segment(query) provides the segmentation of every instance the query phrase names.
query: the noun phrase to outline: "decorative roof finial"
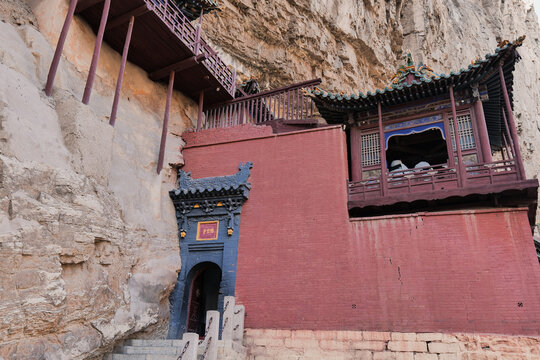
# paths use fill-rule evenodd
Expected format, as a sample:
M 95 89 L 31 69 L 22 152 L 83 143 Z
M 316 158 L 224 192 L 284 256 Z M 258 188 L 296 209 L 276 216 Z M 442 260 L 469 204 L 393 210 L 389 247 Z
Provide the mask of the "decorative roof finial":
M 219 4 L 214 0 L 176 0 L 174 1 L 185 16 L 191 21 L 197 19 L 201 14 L 201 12 L 205 14 L 210 12 L 214 10 L 219 10 Z
M 415 64 L 413 60 L 412 54 L 411 53 L 408 49 L 405 55 L 405 61 L 406 67 L 414 66 Z
M 399 66 L 397 70 L 393 76 L 390 85 L 393 86 L 397 86 L 401 85 L 405 83 L 409 84 L 413 81 L 423 81 L 429 80 L 433 78 L 438 78 L 441 76 L 436 73 L 428 66 L 422 63 L 416 63 L 414 62 L 412 54 L 410 50 L 407 50 L 404 57 L 405 63 Z

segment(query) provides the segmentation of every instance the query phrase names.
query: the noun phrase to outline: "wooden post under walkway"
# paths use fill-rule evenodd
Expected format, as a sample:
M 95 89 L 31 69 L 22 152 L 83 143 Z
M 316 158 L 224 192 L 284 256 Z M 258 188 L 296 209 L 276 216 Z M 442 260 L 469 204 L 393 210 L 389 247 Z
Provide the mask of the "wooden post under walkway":
M 109 122 L 111 126 L 114 126 L 116 120 L 118 107 L 125 69 L 132 35 L 135 17 L 133 15 L 130 19 L 126 36 L 121 62 L 115 93 L 113 104 L 111 112 L 110 122 Z
M 159 175 L 163 168 L 164 156 L 166 141 L 168 131 L 168 127 L 170 108 L 171 101 L 175 76 L 175 72 L 171 71 L 169 79 L 168 91 L 167 94 L 165 110 L 164 119 L 162 130 L 161 140 L 158 161 L 157 172 Z
M 79 0 L 71 0 L 63 27 L 61 31 L 57 45 L 50 68 L 45 89 L 45 93 L 48 97 L 52 95 L 52 90 L 55 78 L 65 43 L 78 1 Z
M 82 102 L 85 104 L 89 103 L 98 63 L 103 40 L 103 38 L 106 26 L 109 13 L 111 0 L 105 0 L 102 15 L 98 32 L 96 42 L 92 59 L 89 71 L 88 77 L 83 96 Z

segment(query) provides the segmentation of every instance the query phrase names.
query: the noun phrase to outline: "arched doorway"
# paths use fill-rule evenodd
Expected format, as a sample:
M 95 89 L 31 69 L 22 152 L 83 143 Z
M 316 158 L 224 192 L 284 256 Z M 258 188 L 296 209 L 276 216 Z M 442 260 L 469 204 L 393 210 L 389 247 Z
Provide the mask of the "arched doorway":
M 190 272 L 192 276 L 189 292 L 187 306 L 187 316 L 186 331 L 198 333 L 201 337 L 205 335 L 206 312 L 210 310 L 218 310 L 220 285 L 222 276 L 222 271 L 216 264 L 209 262 L 196 265 Z

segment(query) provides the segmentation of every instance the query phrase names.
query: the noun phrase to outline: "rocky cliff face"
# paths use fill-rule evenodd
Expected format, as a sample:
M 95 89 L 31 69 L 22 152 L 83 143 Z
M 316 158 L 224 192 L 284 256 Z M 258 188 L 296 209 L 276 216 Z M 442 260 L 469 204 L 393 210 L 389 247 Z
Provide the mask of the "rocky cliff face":
M 135 66 L 128 66 L 117 126 L 113 129 L 106 123 L 120 56 L 107 47 L 103 50 L 91 106 L 79 103 L 94 42 L 92 31 L 78 18 L 74 21 L 52 99 L 42 93 L 54 46 L 67 8 L 67 0 L 7 0 L 0 2 L 0 206 L 0 359 L 70 359 L 98 357 L 117 340 L 144 329 L 157 334 L 167 326 L 168 296 L 173 287 L 180 264 L 174 210 L 166 192 L 174 186 L 174 172 L 170 167 L 160 176 L 154 175 L 166 88 L 149 81 L 145 73 Z M 523 58 L 516 71 L 516 111 L 529 178 L 539 173 L 540 129 L 540 89 L 536 86 L 540 72 L 539 27 L 535 13 L 520 0 L 449 1 L 437 0 L 309 0 L 221 0 L 223 11 L 205 17 L 205 35 L 244 76 L 258 78 L 267 88 L 322 76 L 324 87 L 331 90 L 364 91 L 387 84 L 405 49 L 443 73 L 462 66 L 496 47 L 496 37 L 512 39 L 526 33 L 528 38 L 521 51 Z M 178 135 L 196 119 L 196 105 L 180 94 L 174 94 L 167 162 L 180 163 L 177 150 L 181 143 Z
M 95 38 L 91 30 L 79 19 L 75 19 L 68 38 L 52 97 L 45 97 L 43 90 L 55 45 L 67 8 L 67 0 L 0 1 L 0 89 L 0 359 L 75 359 L 99 357 L 119 339 L 145 329 L 159 335 L 168 329 L 168 296 L 174 287 L 180 262 L 175 212 L 168 195 L 177 180 L 173 168 L 167 166 L 159 176 L 156 172 L 166 88 L 149 80 L 146 73 L 132 65 L 128 65 L 116 127 L 109 126 L 108 121 L 120 56 L 108 47 L 103 48 L 95 86 L 90 105 L 84 105 L 80 102 Z M 174 93 L 165 163 L 181 163 L 179 134 L 190 124 L 197 113 L 196 105 L 179 93 Z

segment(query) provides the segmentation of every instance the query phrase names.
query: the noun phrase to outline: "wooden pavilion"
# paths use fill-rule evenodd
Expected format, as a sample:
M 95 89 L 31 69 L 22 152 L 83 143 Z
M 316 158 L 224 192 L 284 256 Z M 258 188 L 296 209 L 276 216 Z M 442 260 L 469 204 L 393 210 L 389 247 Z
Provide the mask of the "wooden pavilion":
M 437 74 L 425 64 L 416 64 L 408 53 L 405 64 L 400 67 L 387 88 L 373 92 L 350 95 L 329 93 L 318 88 L 308 92 L 328 124 L 342 124 L 347 127 L 350 177 L 348 185 L 348 206 L 353 215 L 382 212 L 409 211 L 414 208 L 438 206 L 467 201 L 482 207 L 486 204 L 529 205 L 531 222 L 536 210 L 538 181 L 526 179 L 513 112 L 513 73 L 516 62 L 520 59 L 517 49 L 523 42 L 523 37 L 513 42 L 508 42 L 483 58 L 473 62 L 465 69 L 446 74 Z

